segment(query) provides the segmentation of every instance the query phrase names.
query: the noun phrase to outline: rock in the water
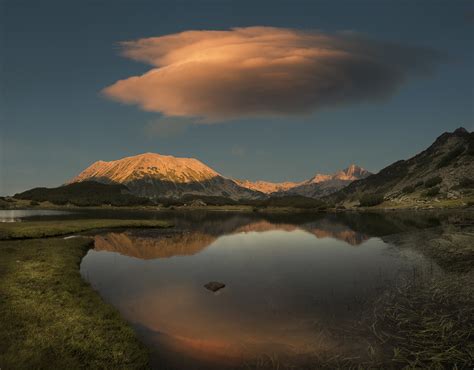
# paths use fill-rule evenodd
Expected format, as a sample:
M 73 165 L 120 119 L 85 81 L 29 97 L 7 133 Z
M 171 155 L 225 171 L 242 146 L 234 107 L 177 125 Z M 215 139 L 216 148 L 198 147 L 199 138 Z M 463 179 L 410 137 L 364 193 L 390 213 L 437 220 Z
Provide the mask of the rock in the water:
M 225 284 L 220 282 L 213 281 L 204 285 L 205 288 L 214 292 L 215 292 L 225 287 L 226 286 Z

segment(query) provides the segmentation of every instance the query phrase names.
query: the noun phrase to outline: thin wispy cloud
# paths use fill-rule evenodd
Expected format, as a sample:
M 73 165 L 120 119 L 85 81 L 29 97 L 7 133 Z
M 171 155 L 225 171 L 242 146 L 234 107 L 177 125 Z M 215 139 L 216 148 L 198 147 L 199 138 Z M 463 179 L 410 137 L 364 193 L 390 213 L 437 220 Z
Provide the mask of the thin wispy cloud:
M 106 96 L 123 103 L 138 105 L 143 110 L 162 113 L 167 116 L 196 117 L 202 122 L 217 122 L 241 117 L 267 115 L 287 115 L 311 113 L 322 108 L 354 103 L 380 101 L 393 95 L 401 85 L 411 78 L 431 73 L 442 57 L 433 50 L 378 41 L 350 32 L 331 34 L 321 32 L 269 27 L 247 27 L 221 31 L 188 31 L 170 35 L 122 42 L 123 56 L 150 64 L 153 68 L 145 74 L 120 80 L 102 90 Z

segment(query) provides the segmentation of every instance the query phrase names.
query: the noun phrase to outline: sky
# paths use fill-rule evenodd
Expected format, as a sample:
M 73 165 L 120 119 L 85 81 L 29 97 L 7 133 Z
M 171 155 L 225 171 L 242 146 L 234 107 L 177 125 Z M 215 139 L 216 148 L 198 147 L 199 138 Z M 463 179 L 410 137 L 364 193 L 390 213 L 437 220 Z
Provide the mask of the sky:
M 298 181 L 312 177 L 316 173 L 331 173 L 354 163 L 374 172 L 397 160 L 408 158 L 426 148 L 442 133 L 462 126 L 471 131 L 474 127 L 474 1 L 405 0 L 217 1 L 72 0 L 52 1 L 0 0 L 0 195 L 9 195 L 38 186 L 59 186 L 97 160 L 112 160 L 146 152 L 197 158 L 227 177 L 273 181 Z

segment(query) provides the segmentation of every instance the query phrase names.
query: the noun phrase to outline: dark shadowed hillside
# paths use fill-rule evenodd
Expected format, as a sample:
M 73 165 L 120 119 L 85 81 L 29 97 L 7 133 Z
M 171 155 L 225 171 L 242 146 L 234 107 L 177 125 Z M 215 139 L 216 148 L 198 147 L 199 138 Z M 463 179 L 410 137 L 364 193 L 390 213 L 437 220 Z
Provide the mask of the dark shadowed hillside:
M 54 188 L 35 188 L 13 196 L 18 199 L 25 199 L 39 202 L 46 201 L 59 205 L 63 205 L 68 203 L 79 206 L 91 206 L 107 204 L 116 206 L 137 205 L 149 204 L 149 199 L 139 197 L 132 195 L 126 186 L 118 184 L 112 185 L 99 183 L 92 181 L 84 181 L 86 182 L 75 183 Z
M 474 192 L 474 135 L 463 128 L 460 128 L 451 133 L 447 132 L 438 137 L 434 143 L 426 150 L 407 160 L 401 160 L 364 179 L 355 181 L 343 189 L 325 198 L 329 201 L 354 205 L 360 203 L 366 206 L 372 206 L 387 200 L 396 203 L 422 203 L 428 201 L 439 201 L 449 199 L 470 199 Z

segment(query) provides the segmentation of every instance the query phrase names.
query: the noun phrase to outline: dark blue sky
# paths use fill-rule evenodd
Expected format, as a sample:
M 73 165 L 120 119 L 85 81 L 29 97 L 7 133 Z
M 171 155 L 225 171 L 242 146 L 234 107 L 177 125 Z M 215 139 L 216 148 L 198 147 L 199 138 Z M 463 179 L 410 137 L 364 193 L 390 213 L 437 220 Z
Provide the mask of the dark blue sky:
M 276 181 L 305 179 L 317 172 L 333 172 L 353 162 L 375 172 L 396 160 L 409 157 L 428 146 L 440 133 L 462 126 L 473 131 L 474 41 L 474 3 L 470 1 L 391 1 L 387 0 L 345 1 L 125 1 L 121 0 L 49 1 L 1 0 L 1 138 L 0 195 L 10 194 L 38 186 L 58 186 L 98 159 L 110 160 L 145 152 L 195 157 L 227 176 Z M 187 30 L 220 30 L 248 26 L 268 26 L 336 32 L 348 30 L 360 32 L 378 40 L 395 42 L 409 46 L 430 47 L 448 56 L 433 75 L 408 81 L 388 100 L 328 108 L 310 115 L 263 118 L 252 117 L 209 125 L 194 125 L 174 130 L 154 132 L 146 128 L 161 117 L 159 113 L 145 112 L 132 105 L 124 105 L 104 98 L 99 91 L 118 80 L 147 72 L 150 66 L 120 56 L 117 42 L 169 34 Z

